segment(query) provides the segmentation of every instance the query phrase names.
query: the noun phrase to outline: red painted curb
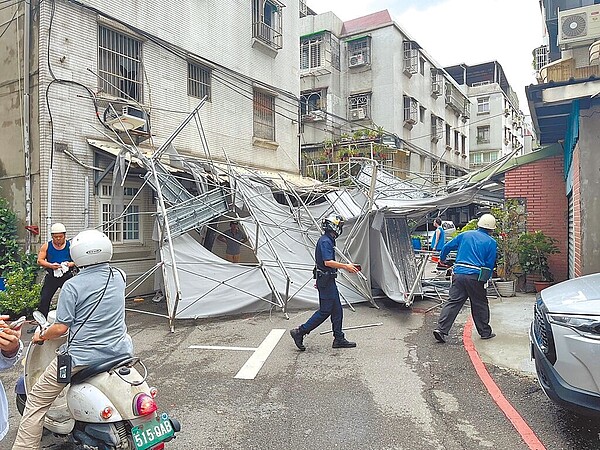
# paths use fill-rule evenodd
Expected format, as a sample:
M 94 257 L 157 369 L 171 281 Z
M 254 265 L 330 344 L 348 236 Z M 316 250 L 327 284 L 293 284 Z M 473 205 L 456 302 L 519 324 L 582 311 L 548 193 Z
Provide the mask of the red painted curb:
M 488 372 L 475 347 L 471 337 L 473 326 L 472 318 L 469 317 L 464 329 L 463 336 L 463 344 L 479 377 L 489 393 L 502 412 L 503 412 L 513 425 L 524 441 L 531 450 L 545 450 L 544 446 L 522 417 L 504 396 L 501 391 Z

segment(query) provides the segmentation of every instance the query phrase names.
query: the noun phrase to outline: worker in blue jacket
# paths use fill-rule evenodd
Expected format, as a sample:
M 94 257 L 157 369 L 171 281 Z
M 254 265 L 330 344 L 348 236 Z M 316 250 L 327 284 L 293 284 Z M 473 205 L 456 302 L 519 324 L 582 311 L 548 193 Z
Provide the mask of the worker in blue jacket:
M 494 238 L 490 236 L 496 226 L 496 220 L 492 214 L 483 214 L 478 222 L 478 229 L 461 233 L 443 247 L 440 256 L 440 261 L 445 261 L 450 251 L 457 250 L 456 262 L 453 267 L 452 283 L 449 292 L 449 300 L 443 307 L 438 320 L 438 326 L 433 332 L 435 339 L 443 344 L 457 316 L 468 297 L 471 303 L 471 312 L 477 331 L 482 339 L 489 339 L 495 337 L 489 324 L 490 315 L 486 289 L 486 283 L 491 277 L 495 265 L 497 250 L 497 244 Z

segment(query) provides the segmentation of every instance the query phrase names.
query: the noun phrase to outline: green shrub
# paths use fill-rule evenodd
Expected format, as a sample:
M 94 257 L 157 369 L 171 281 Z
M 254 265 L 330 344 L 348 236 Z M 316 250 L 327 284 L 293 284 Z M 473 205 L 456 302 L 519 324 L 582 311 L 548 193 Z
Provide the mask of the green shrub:
M 19 252 L 19 245 L 17 239 L 17 218 L 15 213 L 10 208 L 6 199 L 0 197 L 0 276 L 5 273 L 9 265 L 18 258 Z
M 5 291 L 0 291 L 0 313 L 7 314 L 14 318 L 24 315 L 31 316 L 31 313 L 37 308 L 40 299 L 41 285 L 36 282 L 36 274 L 21 267 L 14 267 L 7 275 L 5 279 Z

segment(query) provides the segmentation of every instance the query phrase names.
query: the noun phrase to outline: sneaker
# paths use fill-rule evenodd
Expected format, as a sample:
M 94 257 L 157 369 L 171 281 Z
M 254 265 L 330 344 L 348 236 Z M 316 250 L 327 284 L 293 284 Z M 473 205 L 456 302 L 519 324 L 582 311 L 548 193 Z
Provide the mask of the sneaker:
M 332 348 L 352 348 L 356 347 L 357 343 L 349 341 L 344 338 L 342 339 L 334 339 L 332 346 Z
M 304 334 L 299 328 L 295 328 L 295 329 L 290 330 L 290 334 L 295 344 L 300 351 L 305 351 L 306 347 L 304 346 L 303 341 Z
M 495 336 L 496 338 L 496 334 L 492 332 L 490 335 L 486 336 L 481 336 L 481 339 L 485 340 L 494 338 Z
M 445 343 L 447 334 L 443 333 L 441 330 L 437 329 L 433 330 L 433 335 L 436 340 L 441 343 Z

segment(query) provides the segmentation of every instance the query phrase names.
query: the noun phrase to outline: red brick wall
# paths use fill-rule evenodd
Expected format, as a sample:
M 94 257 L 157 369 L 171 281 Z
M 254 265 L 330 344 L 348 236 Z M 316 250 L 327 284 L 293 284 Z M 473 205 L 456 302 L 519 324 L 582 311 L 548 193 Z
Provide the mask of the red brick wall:
M 549 264 L 556 281 L 562 281 L 568 278 L 567 259 L 568 207 L 566 195 L 566 189 L 563 172 L 563 156 L 559 155 L 534 162 L 508 171 L 505 175 L 505 198 L 520 198 L 526 200 L 527 220 L 527 231 L 540 231 L 558 240 L 557 245 L 561 253 L 549 256 Z
M 575 277 L 578 277 L 582 275 L 582 238 L 581 215 L 581 198 L 579 160 L 580 149 L 577 143 L 573 156 L 572 166 L 573 170 L 573 187 L 574 217 L 574 240 L 575 238 L 574 273 Z

